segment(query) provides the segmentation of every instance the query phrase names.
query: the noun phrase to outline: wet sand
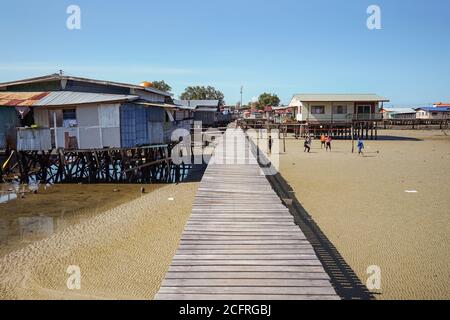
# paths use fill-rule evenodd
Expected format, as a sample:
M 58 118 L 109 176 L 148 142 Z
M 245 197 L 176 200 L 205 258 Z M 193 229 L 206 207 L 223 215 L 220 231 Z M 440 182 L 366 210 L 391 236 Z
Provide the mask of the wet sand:
M 21 248 L 33 242 L 47 237 L 68 227 L 127 202 L 141 197 L 141 187 L 145 187 L 147 193 L 162 187 L 158 185 L 149 185 L 105 184 L 96 185 L 61 184 L 48 187 L 40 186 L 37 196 L 28 192 L 23 199 L 18 194 L 16 200 L 0 204 L 0 257 L 10 252 Z M 15 187 L 3 183 L 0 188 L 5 191 Z M 21 185 L 18 191 L 28 190 L 27 186 Z
M 51 201 L 58 193 L 64 203 L 63 208 L 69 208 L 73 214 L 63 214 L 66 225 L 52 235 L 29 244 L 18 243 L 14 241 L 20 248 L 9 249 L 9 253 L 0 258 L 0 299 L 152 299 L 157 292 L 174 255 L 186 221 L 190 213 L 198 183 L 183 183 L 185 184 L 145 187 L 152 192 L 141 196 L 140 187 L 123 185 L 116 187 L 122 191 L 114 193 L 110 190 L 115 186 L 84 186 L 76 192 L 65 190 L 68 186 L 57 186 L 51 189 L 48 194 L 30 195 L 25 199 L 0 205 L 2 215 L 15 215 L 3 209 L 14 210 L 24 216 L 31 215 L 36 216 L 36 208 L 42 211 L 41 216 L 50 217 L 57 217 L 61 215 L 61 206 L 53 211 Z M 74 265 L 81 268 L 81 290 L 72 291 L 68 289 L 66 283 L 69 276 L 66 272 L 68 267 Z
M 381 131 L 383 140 L 366 142 L 366 152 L 363 157 L 351 153 L 351 141 L 334 141 L 332 154 L 320 149 L 320 142 L 314 141 L 311 154 L 304 154 L 302 140 L 287 140 L 287 153 L 280 155 L 280 172 L 295 191 L 298 199 L 365 285 L 368 277 L 366 270 L 371 265 L 381 266 L 382 275 L 382 290 L 375 296 L 379 299 L 450 299 L 450 138 L 439 131 Z M 410 194 L 404 191 L 418 191 Z

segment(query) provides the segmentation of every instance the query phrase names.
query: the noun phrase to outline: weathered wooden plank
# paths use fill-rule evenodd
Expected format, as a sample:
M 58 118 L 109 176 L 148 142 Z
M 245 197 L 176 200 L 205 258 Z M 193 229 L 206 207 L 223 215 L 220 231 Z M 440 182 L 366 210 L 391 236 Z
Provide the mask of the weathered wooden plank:
M 219 225 L 225 227 L 231 226 L 234 227 L 248 227 L 250 228 L 257 227 L 276 226 L 282 227 L 286 226 L 293 227 L 292 221 L 277 221 L 279 222 L 271 221 L 268 222 L 258 221 L 251 222 L 241 221 L 238 223 L 235 221 L 220 221 L 216 221 L 196 220 L 192 221 L 192 220 L 185 225 L 191 227 L 198 226 L 217 226 Z
M 239 224 L 244 223 L 248 224 L 254 222 L 256 222 L 254 218 L 219 218 L 215 219 L 210 217 L 200 218 L 202 217 L 194 217 L 189 223 L 189 225 L 200 224 L 216 224 L 221 225 L 224 223 L 231 224 Z M 279 219 L 274 218 L 270 219 L 258 219 L 259 225 L 268 224 L 277 225 L 281 224 L 283 225 L 288 223 L 291 225 L 295 224 L 293 219 L 280 217 Z
M 281 213 L 262 213 L 257 211 L 253 212 L 240 213 L 237 211 L 233 211 L 229 212 L 210 212 L 194 213 L 191 215 L 192 219 L 249 219 L 253 220 L 258 219 L 271 219 L 269 220 L 277 219 L 294 221 L 294 218 L 292 216 Z
M 272 214 L 290 216 L 290 213 L 286 211 L 286 208 L 280 207 L 274 209 L 274 208 L 261 207 L 257 208 L 252 206 L 246 206 L 232 207 L 218 206 L 209 208 L 205 208 L 200 206 L 195 206 L 192 212 L 194 214 Z
M 268 194 L 266 195 L 271 195 L 273 191 L 268 189 L 266 189 L 259 191 L 255 190 L 255 191 L 247 189 L 238 190 L 234 188 L 228 188 L 230 189 L 222 188 L 218 188 L 214 191 L 219 192 L 227 193 L 234 194 L 232 193 L 246 194 L 252 196 L 259 195 L 263 195 Z M 201 188 L 198 189 L 201 191 L 205 191 L 209 189 Z
M 275 232 L 279 232 L 281 233 L 285 232 L 298 230 L 298 227 L 294 226 L 290 227 L 281 227 L 273 226 L 275 227 L 268 226 L 260 227 L 256 226 L 252 227 L 246 226 L 241 227 L 237 226 L 233 226 L 229 227 L 225 226 L 217 226 L 214 225 L 210 226 L 186 226 L 185 230 L 188 231 L 199 231 L 203 230 L 216 231 L 235 231 L 239 232 L 240 231 L 245 232 L 250 231 L 271 232 L 271 231 Z
M 223 240 L 204 240 L 198 239 L 200 240 L 183 240 L 179 243 L 182 245 L 198 245 L 202 244 L 221 245 L 229 245 L 227 246 L 236 245 L 241 245 L 245 244 L 252 245 L 259 245 L 263 244 L 268 245 L 277 246 L 285 244 L 292 245 L 299 245 L 309 243 L 305 240 L 248 240 L 229 240 L 231 239 Z
M 315 279 L 320 280 L 328 280 L 331 278 L 324 272 L 317 272 L 313 273 L 303 272 L 168 272 L 165 279 L 309 279 L 311 280 Z
M 249 249 L 235 250 L 229 249 L 215 250 L 211 249 L 205 250 L 187 250 L 181 248 L 177 250 L 177 255 L 201 255 L 206 253 L 213 255 L 237 255 L 241 254 L 254 255 L 259 255 L 263 254 L 270 255 L 284 255 L 307 254 L 314 255 L 315 251 L 311 249 L 302 249 L 304 250 L 294 249 L 263 249 L 257 250 L 259 249 Z
M 313 260 L 317 259 L 315 254 L 298 254 L 288 255 L 284 254 L 256 255 L 237 254 L 233 255 L 216 255 L 210 254 L 192 255 L 187 255 L 177 254 L 174 258 L 174 260 L 186 260 L 184 261 L 193 260 L 250 260 L 248 259 L 255 260 Z
M 287 234 L 280 235 L 276 233 L 270 233 L 265 235 L 263 232 L 227 232 L 209 231 L 202 233 L 198 231 L 185 231 L 183 237 L 183 238 L 188 236 L 192 237 L 201 236 L 225 236 L 231 239 L 235 238 L 250 237 L 262 237 L 266 236 L 265 240 L 266 239 L 279 239 L 280 236 L 284 239 L 295 239 L 304 240 L 305 236 L 302 234 L 287 233 Z
M 262 221 L 266 220 L 277 221 L 294 221 L 294 218 L 292 216 L 281 213 L 273 214 L 266 214 L 259 212 L 239 213 L 235 212 L 233 213 L 210 213 L 192 214 L 190 220 L 206 219 L 219 220 L 230 220 L 234 219 L 239 220 L 249 220 L 254 221 L 257 219 Z
M 255 250 L 253 249 L 260 250 L 298 250 L 309 249 L 313 250 L 313 247 L 306 241 L 301 244 L 280 244 L 276 245 L 254 244 L 239 244 L 241 243 L 233 244 L 209 244 L 211 243 L 203 244 L 180 244 L 179 247 L 180 250 Z
M 261 266 L 227 265 L 223 266 L 205 265 L 183 266 L 171 265 L 168 271 L 175 272 L 287 272 L 325 272 L 321 265 L 312 266 L 308 265 L 304 265 L 296 266 L 298 265 L 278 266 Z
M 320 266 L 321 264 L 317 258 L 315 259 L 291 260 L 190 260 L 180 260 L 176 259 L 172 261 L 172 266 L 234 266 L 297 266 Z
M 329 287 L 331 283 L 327 280 L 307 279 L 270 279 L 266 278 L 254 279 L 237 279 L 233 278 L 229 279 L 168 279 L 166 278 L 161 286 L 166 287 L 248 287 L 246 286 L 255 287 Z
M 173 294 L 181 293 L 184 294 L 255 294 L 264 294 L 268 295 L 273 294 L 296 295 L 332 295 L 336 293 L 331 286 L 325 287 L 249 287 L 221 287 L 223 286 L 215 287 L 161 287 L 160 293 Z
M 234 241 L 263 240 L 305 240 L 305 237 L 301 235 L 243 235 L 194 235 L 184 234 L 181 239 L 184 240 L 230 240 Z
M 292 300 L 293 301 L 299 301 L 303 300 L 307 301 L 311 300 L 339 300 L 339 297 L 334 294 L 332 295 L 284 295 L 242 294 L 175 294 L 164 294 L 158 293 L 154 299 L 161 300 L 170 300 L 207 301 L 215 301 L 213 300 L 222 301 L 267 301 L 277 300 L 286 301 Z
M 197 234 L 206 235 L 231 235 L 229 236 L 238 235 L 266 235 L 270 236 L 285 235 L 294 236 L 298 235 L 305 236 L 301 231 L 295 231 L 295 229 L 292 231 L 287 231 L 282 233 L 275 231 L 261 231 L 258 228 L 244 231 L 240 230 L 203 230 L 205 231 L 199 230 L 185 230 L 184 233 L 193 235 Z M 205 228 L 209 225 L 205 225 L 204 224 Z

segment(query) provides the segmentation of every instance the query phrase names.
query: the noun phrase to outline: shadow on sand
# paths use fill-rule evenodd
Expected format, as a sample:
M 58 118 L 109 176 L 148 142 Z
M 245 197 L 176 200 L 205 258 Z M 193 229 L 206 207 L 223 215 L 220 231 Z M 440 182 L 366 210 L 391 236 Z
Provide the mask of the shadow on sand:
M 194 164 L 190 169 L 187 175 L 183 180 L 177 183 L 181 183 L 201 182 L 201 181 L 205 172 L 207 168 L 207 164 Z
M 306 211 L 295 196 L 293 189 L 289 185 L 279 173 L 274 176 L 267 176 L 267 178 L 278 195 L 287 205 L 292 199 L 292 204 L 287 206 L 294 217 L 296 222 L 312 245 L 319 259 L 323 265 L 325 270 L 328 274 L 337 293 L 342 299 L 349 300 L 374 300 L 374 296 L 361 282 L 350 266 L 346 262 L 312 218 Z
M 388 136 L 380 135 L 379 137 L 378 135 L 378 140 L 381 141 L 417 141 L 415 142 L 424 141 L 421 139 L 409 137 L 393 136 Z

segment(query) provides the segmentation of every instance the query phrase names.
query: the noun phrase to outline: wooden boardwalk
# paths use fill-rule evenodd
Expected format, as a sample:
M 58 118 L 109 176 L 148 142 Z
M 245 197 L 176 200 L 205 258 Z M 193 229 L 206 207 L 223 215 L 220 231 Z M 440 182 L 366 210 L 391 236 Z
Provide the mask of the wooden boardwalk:
M 195 201 L 191 216 L 185 228 L 179 247 L 156 299 L 161 300 L 272 300 L 339 299 L 312 247 L 294 221 L 293 217 L 273 190 L 249 149 L 245 134 L 239 129 L 228 129 L 225 135 L 218 143 L 212 162 L 226 162 L 222 164 L 210 163 L 201 182 Z

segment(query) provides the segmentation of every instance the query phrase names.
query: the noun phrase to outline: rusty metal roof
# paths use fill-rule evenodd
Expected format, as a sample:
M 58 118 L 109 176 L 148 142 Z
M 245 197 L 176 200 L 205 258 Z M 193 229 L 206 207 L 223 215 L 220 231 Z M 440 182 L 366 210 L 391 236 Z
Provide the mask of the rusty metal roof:
M 50 92 L 0 92 L 0 106 L 8 106 L 12 107 L 27 106 L 32 106 L 39 101 L 47 96 Z

